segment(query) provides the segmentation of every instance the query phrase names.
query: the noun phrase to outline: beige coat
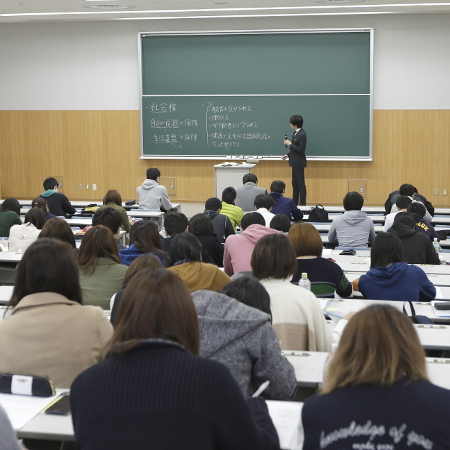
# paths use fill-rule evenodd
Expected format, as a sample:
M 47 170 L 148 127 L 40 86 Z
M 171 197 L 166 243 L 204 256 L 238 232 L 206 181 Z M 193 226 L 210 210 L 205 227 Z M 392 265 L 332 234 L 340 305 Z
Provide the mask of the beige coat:
M 54 382 L 55 387 L 69 388 L 75 377 L 81 372 L 99 361 L 100 351 L 105 344 L 112 335 L 113 329 L 109 321 L 104 315 L 102 309 L 94 306 L 83 306 L 56 293 L 47 292 L 29 295 L 23 298 L 13 310 L 11 316 L 0 322 L 0 373 L 29 373 L 48 377 Z

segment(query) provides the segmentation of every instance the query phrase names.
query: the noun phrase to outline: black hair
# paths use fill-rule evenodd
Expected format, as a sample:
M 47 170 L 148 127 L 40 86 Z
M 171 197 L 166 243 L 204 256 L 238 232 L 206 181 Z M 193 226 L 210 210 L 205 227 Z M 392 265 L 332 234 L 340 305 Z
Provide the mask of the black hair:
M 286 187 L 286 185 L 283 181 L 279 180 L 276 180 L 272 182 L 270 188 L 271 192 L 276 192 L 282 194 Z
M 246 305 L 260 310 L 270 316 L 270 322 L 272 322 L 272 315 L 270 307 L 270 297 L 264 286 L 254 277 L 243 276 L 227 284 L 222 288 L 221 293 L 233 298 Z
M 300 128 L 303 126 L 303 117 L 300 115 L 292 115 L 290 119 L 290 124 L 291 124 Z
M 409 196 L 405 195 L 399 195 L 395 202 L 398 209 L 406 209 L 412 202 L 411 198 Z
M 256 209 L 262 208 L 266 208 L 268 210 L 273 207 L 274 203 L 273 199 L 270 195 L 266 195 L 262 194 L 257 196 L 256 196 L 254 201 L 254 205 Z
M 148 170 L 147 168 L 146 175 L 147 179 L 154 180 L 155 182 L 157 178 L 161 176 L 160 170 L 156 168 L 149 168 Z
M 193 216 L 189 222 L 189 232 L 195 235 L 210 235 L 208 236 L 214 235 L 214 226 L 210 217 L 202 213 L 200 213 Z
M 423 217 L 425 216 L 427 211 L 426 210 L 425 206 L 421 203 L 417 202 L 411 202 L 407 208 L 407 212 L 410 213 L 415 213 Z
M 115 235 L 118 231 L 121 225 L 122 221 L 119 211 L 111 207 L 104 207 L 98 209 L 95 213 L 92 220 L 92 225 L 95 226 L 102 225 L 106 227 Z
M 256 175 L 252 173 L 248 173 L 243 176 L 243 184 L 247 183 L 248 182 L 252 182 L 256 184 L 258 183 L 258 179 Z
M 289 218 L 286 215 L 282 214 L 276 214 L 272 219 L 270 223 L 270 228 L 277 230 L 284 233 L 290 232 L 289 231 L 291 227 L 291 222 Z
M 257 212 L 252 212 L 244 215 L 241 221 L 241 229 L 244 230 L 250 226 L 250 225 L 257 224 L 265 226 L 266 225 L 264 217 L 259 213 Z
M 32 208 L 26 213 L 25 218 L 25 223 L 32 223 L 37 229 L 41 230 L 43 227 L 45 223 L 45 214 L 42 209 L 38 208 L 39 207 L 36 207 Z
M 45 190 L 50 190 L 54 189 L 54 187 L 59 185 L 58 181 L 54 178 L 52 177 L 48 177 L 50 178 L 45 179 L 43 183 L 43 186 Z
M 200 243 L 194 235 L 188 232 L 183 232 L 174 237 L 169 248 L 168 254 L 165 260 L 167 267 L 173 266 L 176 262 L 184 260 L 191 262 L 201 261 L 202 248 Z
M 165 230 L 168 235 L 171 236 L 184 232 L 188 226 L 188 220 L 184 213 L 173 213 L 168 213 L 165 218 L 164 223 Z
M 398 262 L 407 262 L 403 255 L 402 244 L 400 238 L 395 233 L 391 232 L 383 233 L 385 232 L 379 232 L 376 236 L 372 244 L 371 251 L 371 268 L 382 267 L 387 267 L 392 264 Z
M 357 210 L 361 210 L 364 203 L 364 200 L 360 193 L 359 193 L 355 191 L 351 191 L 346 194 L 343 200 L 343 205 L 345 210 L 348 211 Z
M 10 211 L 15 212 L 19 217 L 20 215 L 20 204 L 16 199 L 12 198 L 7 198 L 9 199 L 4 200 L 1 206 L 0 207 L 0 211 Z
M 232 205 L 236 198 L 236 190 L 232 187 L 228 187 L 224 189 L 222 193 L 222 201 Z
M 220 199 L 216 198 L 210 198 L 206 200 L 205 205 L 205 211 L 217 211 L 221 209 L 222 208 L 222 204 L 220 200 Z
M 399 190 L 399 194 L 401 195 L 405 195 L 411 197 L 417 192 L 417 190 L 413 185 L 409 184 L 404 184 L 400 186 Z
M 416 222 L 413 216 L 408 212 L 400 212 L 398 213 L 397 213 L 394 219 L 394 224 L 400 223 L 414 230 L 416 226 Z

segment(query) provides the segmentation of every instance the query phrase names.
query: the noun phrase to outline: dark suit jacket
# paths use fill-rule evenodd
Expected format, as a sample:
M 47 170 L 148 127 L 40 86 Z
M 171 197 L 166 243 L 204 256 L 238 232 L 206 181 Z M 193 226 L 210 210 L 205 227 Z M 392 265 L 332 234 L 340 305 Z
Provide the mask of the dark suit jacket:
M 305 152 L 307 139 L 305 131 L 301 127 L 297 133 L 293 135 L 292 142 L 290 146 L 288 155 L 289 159 L 289 166 L 296 168 L 303 168 L 307 166 L 306 157 Z

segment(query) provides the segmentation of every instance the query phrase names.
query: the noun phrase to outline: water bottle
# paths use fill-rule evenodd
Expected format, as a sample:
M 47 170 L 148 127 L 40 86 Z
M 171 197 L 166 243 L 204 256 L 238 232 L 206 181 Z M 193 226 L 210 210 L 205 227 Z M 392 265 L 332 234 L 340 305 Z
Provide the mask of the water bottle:
M 307 277 L 307 273 L 302 273 L 302 276 L 298 283 L 299 286 L 304 288 L 310 291 L 311 289 L 311 285 L 310 281 Z
M 435 251 L 437 255 L 439 255 L 440 245 L 438 241 L 437 242 L 437 238 L 434 238 L 433 245 Z

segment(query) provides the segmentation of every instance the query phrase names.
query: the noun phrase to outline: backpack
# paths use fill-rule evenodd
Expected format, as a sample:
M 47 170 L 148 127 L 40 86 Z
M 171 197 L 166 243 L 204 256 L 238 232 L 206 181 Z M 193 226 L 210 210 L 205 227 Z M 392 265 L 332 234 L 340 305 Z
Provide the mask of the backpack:
M 328 213 L 321 204 L 317 204 L 316 207 L 311 208 L 308 218 L 308 222 L 327 222 L 329 221 L 328 217 Z
M 81 216 L 84 217 L 93 217 L 95 213 L 100 207 L 96 204 L 88 204 L 81 212 Z

